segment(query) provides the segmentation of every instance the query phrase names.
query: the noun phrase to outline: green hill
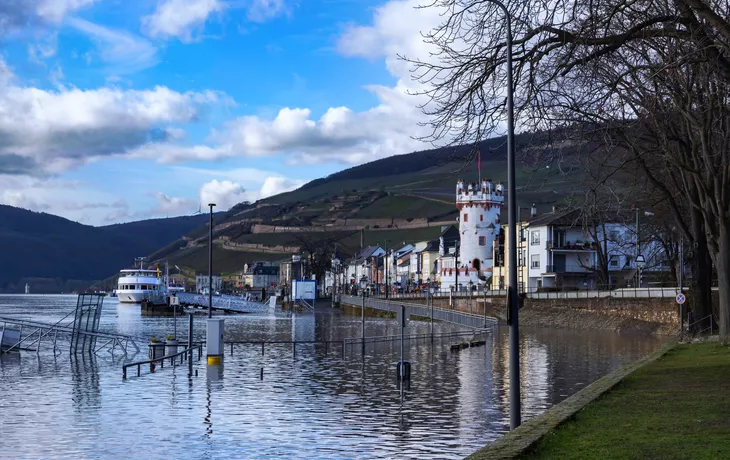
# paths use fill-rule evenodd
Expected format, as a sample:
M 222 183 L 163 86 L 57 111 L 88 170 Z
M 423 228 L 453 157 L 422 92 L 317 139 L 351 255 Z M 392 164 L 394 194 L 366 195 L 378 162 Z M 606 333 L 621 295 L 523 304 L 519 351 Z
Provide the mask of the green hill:
M 273 196 L 255 203 L 242 203 L 215 215 L 215 271 L 232 272 L 255 260 L 286 260 L 303 243 L 337 245 L 339 255 L 345 257 L 359 250 L 362 230 L 366 244 L 388 244 L 392 246 L 437 238 L 442 225 L 454 223 L 457 216 L 454 200 L 456 179 L 476 181 L 478 176 L 472 148 L 442 148 L 400 155 L 378 160 L 311 181 L 297 190 Z M 21 292 L 28 281 L 33 292 L 66 292 L 104 279 L 110 288 L 118 270 L 132 265 L 135 257 L 146 255 L 153 261 L 167 261 L 180 267 L 188 274 L 207 271 L 207 215 L 157 219 L 100 227 L 86 226 L 60 217 L 7 206 L 0 206 L 0 292 Z M 520 135 L 516 140 L 518 156 L 522 161 L 517 173 L 518 206 L 529 206 L 535 202 L 540 210 L 547 210 L 577 188 L 582 180 L 577 168 L 571 168 L 582 146 L 563 142 L 558 153 L 551 147 L 555 142 L 540 135 Z M 480 143 L 482 177 L 497 181 L 506 181 L 506 150 L 504 137 Z M 550 164 L 555 158 L 561 158 L 561 165 Z
M 135 257 L 148 254 L 197 227 L 206 220 L 207 216 L 191 216 L 135 222 L 104 227 L 96 227 L 80 224 L 51 214 L 34 212 L 0 204 L 0 292 L 22 292 L 26 282 L 30 283 L 32 292 L 64 292 L 90 285 L 93 281 L 106 278 L 123 268 L 133 265 Z
M 454 202 L 455 185 L 458 178 L 475 182 L 478 178 L 474 149 L 458 148 L 442 148 L 389 157 L 348 169 L 308 183 L 297 190 L 276 195 L 254 203 L 242 203 L 216 217 L 214 263 L 216 272 L 230 272 L 240 270 L 245 263 L 257 260 L 288 260 L 296 246 L 302 246 L 302 240 L 336 242 L 340 254 L 346 256 L 358 251 L 361 241 L 360 230 L 365 229 L 365 244 L 384 244 L 387 239 L 391 245 L 433 239 L 438 236 L 442 225 L 456 222 L 457 213 Z M 535 203 L 540 211 L 547 211 L 579 186 L 582 178 L 573 165 L 581 147 L 564 142 L 558 152 L 546 145 L 555 145 L 539 135 L 522 135 L 517 138 L 518 157 L 522 160 L 517 172 L 518 206 L 528 207 Z M 207 272 L 207 226 L 202 226 L 187 235 L 187 240 L 179 240 L 157 252 L 152 258 L 169 261 L 193 271 Z M 506 181 L 506 147 L 504 138 L 495 138 L 480 144 L 482 177 L 501 182 Z M 559 168 L 549 162 L 560 157 Z

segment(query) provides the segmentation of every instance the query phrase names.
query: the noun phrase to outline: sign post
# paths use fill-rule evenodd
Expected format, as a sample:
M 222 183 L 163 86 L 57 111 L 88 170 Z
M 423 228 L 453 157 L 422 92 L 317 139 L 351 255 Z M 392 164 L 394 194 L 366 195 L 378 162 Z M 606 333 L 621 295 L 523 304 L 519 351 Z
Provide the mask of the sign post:
M 686 301 L 686 295 L 682 292 L 681 292 L 677 294 L 675 299 L 680 308 L 680 332 L 681 334 L 684 330 L 684 304 Z

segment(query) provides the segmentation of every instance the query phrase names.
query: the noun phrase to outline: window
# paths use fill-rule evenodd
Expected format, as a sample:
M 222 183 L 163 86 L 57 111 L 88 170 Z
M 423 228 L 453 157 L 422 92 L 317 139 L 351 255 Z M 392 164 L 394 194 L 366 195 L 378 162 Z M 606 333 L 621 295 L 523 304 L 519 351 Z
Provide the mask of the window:
M 478 240 L 479 244 L 479 246 L 486 246 L 486 237 L 484 236 L 480 236 Z
M 613 255 L 610 257 L 609 266 L 615 268 L 619 266 L 619 256 L 615 255 Z
M 531 233 L 531 245 L 539 245 L 540 243 L 540 235 L 539 231 L 534 231 L 532 232 Z
M 483 214 L 480 214 L 480 222 L 483 221 L 483 216 L 484 218 Z
M 463 217 L 463 222 L 468 222 L 468 214 L 465 213 Z
M 540 268 L 540 255 L 538 254 L 536 254 L 531 256 L 531 268 Z

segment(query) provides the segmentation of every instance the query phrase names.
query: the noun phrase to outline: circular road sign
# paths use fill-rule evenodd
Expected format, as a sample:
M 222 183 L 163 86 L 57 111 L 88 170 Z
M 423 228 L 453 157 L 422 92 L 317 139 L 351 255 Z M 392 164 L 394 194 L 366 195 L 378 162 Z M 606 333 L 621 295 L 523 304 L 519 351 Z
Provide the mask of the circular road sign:
M 681 305 L 682 304 L 684 304 L 686 300 L 686 297 L 684 293 L 678 293 L 676 297 L 676 302 Z

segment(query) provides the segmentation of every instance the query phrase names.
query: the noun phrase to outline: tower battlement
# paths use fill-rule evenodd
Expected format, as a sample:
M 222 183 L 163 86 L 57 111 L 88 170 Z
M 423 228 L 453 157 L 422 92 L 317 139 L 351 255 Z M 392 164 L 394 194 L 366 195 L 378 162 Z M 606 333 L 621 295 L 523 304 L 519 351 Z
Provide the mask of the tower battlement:
M 466 184 L 462 179 L 458 181 L 456 187 L 456 204 L 458 209 L 462 209 L 465 205 L 472 206 L 476 205 L 485 208 L 499 207 L 500 211 L 504 204 L 504 189 L 501 183 L 493 183 L 485 179 L 481 181 L 481 184 L 474 182 Z

